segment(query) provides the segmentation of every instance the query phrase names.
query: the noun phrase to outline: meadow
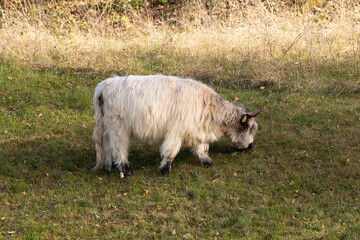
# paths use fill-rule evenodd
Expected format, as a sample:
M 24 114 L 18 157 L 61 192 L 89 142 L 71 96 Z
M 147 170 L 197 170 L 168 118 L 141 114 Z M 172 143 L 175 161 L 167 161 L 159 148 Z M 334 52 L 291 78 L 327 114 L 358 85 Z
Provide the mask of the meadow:
M 240 1 L 207 1 L 189 1 L 178 7 L 164 1 L 149 1 L 149 6 L 142 1 L 128 5 L 121 5 L 122 1 L 69 1 L 66 5 L 56 1 L 45 1 L 41 4 L 31 1 L 5 1 L 0 20 L 0 239 L 357 239 L 360 235 L 360 80 L 359 67 L 360 7 L 356 1 L 333 2 L 304 11 L 304 7 L 282 4 L 278 1 L 259 1 L 259 5 L 244 4 Z M 91 174 L 90 170 L 95 164 L 95 149 L 91 137 L 94 124 L 92 98 L 95 85 L 111 75 L 150 74 L 156 73 L 190 77 L 208 84 L 226 99 L 263 112 L 257 118 L 259 128 L 253 149 L 249 151 L 236 151 L 225 139 L 210 145 L 210 152 L 214 165 L 208 169 L 187 149 L 182 149 L 172 165 L 172 172 L 169 177 L 162 177 L 158 169 L 160 158 L 157 146 L 133 142 L 129 158 L 132 177 L 122 179 L 115 173 L 111 174 L 101 171 Z

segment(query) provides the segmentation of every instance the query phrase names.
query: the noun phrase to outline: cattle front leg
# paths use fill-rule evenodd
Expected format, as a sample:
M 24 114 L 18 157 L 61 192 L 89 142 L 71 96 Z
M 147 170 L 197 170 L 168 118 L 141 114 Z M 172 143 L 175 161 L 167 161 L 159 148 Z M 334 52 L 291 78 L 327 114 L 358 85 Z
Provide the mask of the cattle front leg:
M 182 142 L 181 138 L 173 137 L 167 136 L 169 137 L 166 137 L 160 148 L 160 152 L 162 159 L 161 163 L 160 164 L 160 168 L 162 176 L 166 176 L 170 174 L 171 170 L 171 163 L 176 156 L 180 150 Z
M 205 143 L 201 143 L 197 145 L 196 145 L 193 150 L 199 158 L 201 162 L 204 166 L 210 167 L 213 164 L 211 159 L 208 154 L 209 148 L 209 144 Z
M 110 135 L 108 131 L 105 131 L 103 135 L 103 154 L 104 152 L 103 160 L 105 169 L 110 173 L 111 173 L 113 169 L 112 168 L 113 164 L 112 157 L 112 151 L 110 143 Z
M 130 140 L 128 135 L 121 131 L 119 131 L 112 134 L 110 139 L 111 143 L 113 159 L 113 163 L 116 168 L 120 173 L 121 178 L 129 176 L 131 176 L 131 173 L 129 168 L 128 153 L 129 148 Z

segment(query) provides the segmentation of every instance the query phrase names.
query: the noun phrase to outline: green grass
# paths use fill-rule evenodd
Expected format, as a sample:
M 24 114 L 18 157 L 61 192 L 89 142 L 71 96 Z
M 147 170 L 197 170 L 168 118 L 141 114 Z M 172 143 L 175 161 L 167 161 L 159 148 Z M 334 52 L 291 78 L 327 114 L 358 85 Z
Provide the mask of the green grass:
M 85 70 L 57 69 L 32 69 L 2 64 L 0 68 L 0 208 L 0 239 L 176 239 L 187 237 L 204 239 L 357 239 L 360 232 L 360 114 L 360 102 L 358 90 L 342 88 L 341 81 L 342 77 L 328 72 L 330 85 L 313 91 L 309 84 L 297 89 L 280 89 L 266 85 L 265 89 L 216 86 L 219 93 L 229 100 L 236 99 L 254 110 L 267 108 L 258 118 L 259 130 L 253 151 L 235 152 L 225 140 L 212 144 L 210 154 L 214 162 L 213 168 L 206 168 L 186 149 L 182 150 L 173 163 L 171 176 L 165 178 L 161 177 L 158 168 L 160 159 L 157 147 L 134 143 L 130 157 L 130 165 L 133 176 L 123 180 L 116 174 L 108 175 L 103 170 L 90 175 L 89 171 L 95 164 L 95 152 L 91 137 L 94 124 L 92 105 L 93 86 L 110 74 Z M 351 86 L 351 78 L 347 78 L 345 86 Z M 340 84 L 331 86 L 336 80 Z

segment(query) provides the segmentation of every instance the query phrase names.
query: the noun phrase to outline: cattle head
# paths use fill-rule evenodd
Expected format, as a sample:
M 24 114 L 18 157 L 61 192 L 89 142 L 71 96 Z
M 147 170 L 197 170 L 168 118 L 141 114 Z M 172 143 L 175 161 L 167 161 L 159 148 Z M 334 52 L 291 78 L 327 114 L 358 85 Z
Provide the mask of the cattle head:
M 224 133 L 230 140 L 235 147 L 239 149 L 252 149 L 253 143 L 258 126 L 255 120 L 255 118 L 261 111 L 254 113 L 249 110 L 250 109 L 245 108 L 237 109 L 235 114 L 224 128 Z

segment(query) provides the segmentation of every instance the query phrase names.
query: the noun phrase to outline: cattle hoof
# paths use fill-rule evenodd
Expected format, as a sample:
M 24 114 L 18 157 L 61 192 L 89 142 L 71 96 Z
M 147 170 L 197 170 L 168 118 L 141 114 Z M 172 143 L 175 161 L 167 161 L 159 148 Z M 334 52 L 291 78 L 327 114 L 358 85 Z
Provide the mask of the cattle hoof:
M 105 166 L 105 169 L 108 174 L 110 174 L 114 172 L 115 170 L 116 172 L 116 168 L 113 163 L 111 166 Z
M 128 164 L 124 164 L 120 163 L 122 164 L 117 164 L 117 169 L 120 173 L 120 177 L 122 178 L 131 176 L 131 174 Z
M 165 177 L 169 175 L 170 174 L 171 166 L 171 162 L 167 162 L 165 166 L 161 168 L 161 175 Z
M 110 169 L 107 169 L 109 172 L 110 173 L 116 172 L 118 168 L 117 167 L 115 163 L 113 161 Z
M 115 165 L 113 164 L 110 168 L 106 167 L 105 170 L 105 171 L 109 176 L 114 173 L 118 171 Z
M 212 160 L 208 157 L 206 158 L 201 160 L 201 162 L 203 165 L 207 167 L 211 167 L 213 165 Z
M 210 167 L 214 164 L 211 162 L 202 162 L 203 165 L 207 167 Z

